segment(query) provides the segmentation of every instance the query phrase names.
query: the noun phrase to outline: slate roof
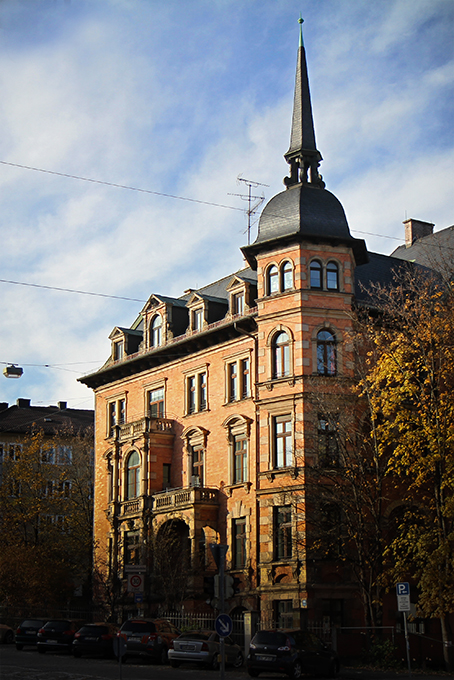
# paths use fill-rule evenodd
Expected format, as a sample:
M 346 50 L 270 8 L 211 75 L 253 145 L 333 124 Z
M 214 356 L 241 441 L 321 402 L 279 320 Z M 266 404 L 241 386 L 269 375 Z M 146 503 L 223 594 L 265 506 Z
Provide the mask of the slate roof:
M 443 274 L 448 274 L 452 275 L 454 268 L 454 225 L 447 228 L 420 238 L 407 248 L 405 245 L 400 246 L 394 250 L 391 256 L 399 259 L 417 263 L 433 269 Z
M 23 407 L 16 404 L 0 411 L 0 432 L 15 434 L 25 434 L 30 433 L 34 425 L 43 430 L 45 434 L 52 435 L 58 430 L 65 428 L 72 425 L 76 433 L 82 431 L 89 427 L 94 425 L 94 410 L 60 408 L 57 406 L 33 406 Z

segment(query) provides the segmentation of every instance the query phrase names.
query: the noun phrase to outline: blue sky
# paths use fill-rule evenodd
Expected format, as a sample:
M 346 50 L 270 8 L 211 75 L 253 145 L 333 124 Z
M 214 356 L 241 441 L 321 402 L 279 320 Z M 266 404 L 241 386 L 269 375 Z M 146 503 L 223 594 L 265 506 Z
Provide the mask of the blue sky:
M 453 95 L 454 65 L 454 2 L 448 0 L 241 0 L 39 0 L 0 0 L 0 279 L 146 300 L 152 292 L 176 296 L 242 268 L 241 245 L 247 244 L 245 202 L 231 194 L 244 192 L 237 175 L 263 183 L 267 200 L 283 189 L 282 179 L 288 170 L 283 155 L 288 148 L 298 36 L 298 16 L 302 12 L 318 149 L 324 158 L 321 168 L 327 187 L 343 203 L 353 235 L 365 239 L 370 250 L 390 254 L 403 240 L 403 221 L 407 216 L 436 223 L 436 231 L 454 224 L 452 179 L 454 174 Z M 0 282 L 0 361 L 17 363 L 25 369 L 19 381 L 0 378 L 0 401 L 14 402 L 19 396 L 46 405 L 63 399 L 72 407 L 91 408 L 92 392 L 76 382 L 77 376 L 98 368 L 110 353 L 109 334 L 115 325 L 130 326 L 143 304 Z M 232 210 L 33 171 L 6 164 L 15 164 L 229 206 Z

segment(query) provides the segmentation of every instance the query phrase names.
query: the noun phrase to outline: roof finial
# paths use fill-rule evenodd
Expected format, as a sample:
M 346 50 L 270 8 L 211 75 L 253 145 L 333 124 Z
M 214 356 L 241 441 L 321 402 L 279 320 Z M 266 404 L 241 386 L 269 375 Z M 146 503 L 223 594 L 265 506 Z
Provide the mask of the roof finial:
M 300 183 L 309 184 L 324 188 L 324 184 L 318 172 L 318 167 L 322 157 L 316 146 L 307 68 L 302 29 L 303 20 L 301 16 L 298 20 L 300 27 L 299 43 L 295 84 L 294 102 L 290 146 L 284 157 L 290 166 L 290 176 L 285 178 L 284 182 L 287 187 Z

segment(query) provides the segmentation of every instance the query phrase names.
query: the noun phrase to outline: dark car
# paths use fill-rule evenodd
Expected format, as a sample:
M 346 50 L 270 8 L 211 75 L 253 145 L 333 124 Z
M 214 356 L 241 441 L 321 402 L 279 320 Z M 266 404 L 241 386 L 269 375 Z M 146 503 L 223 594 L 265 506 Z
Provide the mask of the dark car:
M 38 652 L 43 653 L 47 651 L 53 651 L 62 650 L 71 651 L 72 645 L 76 631 L 81 627 L 82 623 L 69 620 L 59 620 L 50 620 L 38 631 L 37 640 L 37 644 Z
M 75 634 L 72 644 L 72 652 L 75 657 L 79 657 L 83 655 L 98 655 L 108 658 L 113 657 L 113 641 L 117 634 L 119 628 L 109 623 L 94 623 L 90 624 L 86 624 L 79 629 Z
M 186 632 L 174 640 L 168 654 L 171 666 L 175 668 L 179 666 L 182 662 L 189 662 L 202 664 L 214 670 L 218 669 L 219 663 L 218 659 L 220 651 L 219 635 L 213 631 Z M 244 659 L 241 648 L 228 637 L 224 637 L 225 658 L 226 664 L 232 665 L 236 668 L 240 668 L 243 664 Z
M 14 642 L 14 632 L 12 628 L 5 624 L 0 624 L 0 644 L 10 644 Z
M 16 647 L 17 650 L 22 650 L 24 646 L 29 645 L 37 646 L 37 637 L 38 631 L 45 625 L 46 621 L 45 619 L 26 619 L 17 627 L 15 639 Z
M 338 674 L 340 666 L 337 654 L 315 635 L 307 630 L 265 630 L 257 632 L 251 642 L 246 664 L 250 677 L 256 677 L 262 672 L 282 672 L 293 678 L 300 678 L 304 672 L 316 675 L 322 675 L 326 677 L 334 677 Z
M 171 644 L 172 640 L 180 635 L 180 631 L 171 623 L 164 619 L 150 619 L 136 618 L 124 622 L 118 634 L 126 641 L 126 648 L 124 660 L 131 656 L 143 656 L 164 664 L 168 662 L 168 650 Z

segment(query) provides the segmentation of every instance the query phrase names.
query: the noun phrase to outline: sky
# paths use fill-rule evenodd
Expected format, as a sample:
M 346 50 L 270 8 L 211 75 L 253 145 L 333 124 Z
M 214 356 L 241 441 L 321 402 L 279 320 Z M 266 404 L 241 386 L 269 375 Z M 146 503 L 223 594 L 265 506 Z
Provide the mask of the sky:
M 364 238 L 370 251 L 390 254 L 403 240 L 406 217 L 433 222 L 437 231 L 454 224 L 453 193 L 454 159 L 454 0 L 165 0 L 0 0 L 0 369 L 11 363 L 24 368 L 19 381 L 0 377 L 0 401 L 11 403 L 26 397 L 35 405 L 66 401 L 71 408 L 93 408 L 93 393 L 76 378 L 99 368 L 110 354 L 109 334 L 115 326 L 131 326 L 152 292 L 177 297 L 189 288 L 198 288 L 243 267 L 240 247 L 247 244 L 246 187 L 237 177 L 261 183 L 254 191 L 268 200 L 282 189 L 288 167 L 283 157 L 289 143 L 300 12 L 302 17 L 317 143 L 324 160 L 320 169 L 327 187 L 343 204 L 353 237 Z

